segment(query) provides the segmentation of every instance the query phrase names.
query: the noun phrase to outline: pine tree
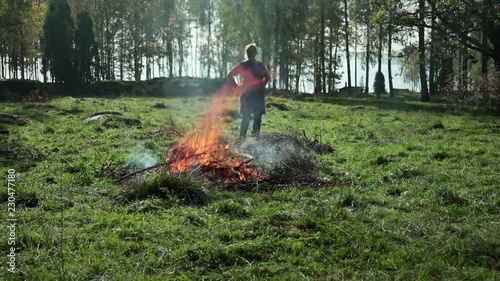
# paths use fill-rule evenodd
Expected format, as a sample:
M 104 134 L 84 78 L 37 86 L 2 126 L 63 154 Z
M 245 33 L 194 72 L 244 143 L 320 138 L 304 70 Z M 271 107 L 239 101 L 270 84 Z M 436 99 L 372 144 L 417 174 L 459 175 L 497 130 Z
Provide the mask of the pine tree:
M 373 88 L 374 86 L 374 91 L 377 95 L 377 98 L 380 98 L 380 95 L 386 93 L 385 80 L 384 74 L 380 71 L 377 71 L 375 76 L 374 83 Z
M 98 53 L 97 45 L 93 30 L 93 22 L 88 12 L 80 12 L 77 16 L 77 25 L 75 33 L 75 69 L 77 76 L 78 82 L 83 82 L 90 83 L 95 81 L 98 76 L 96 72 Z
M 71 16 L 71 12 L 67 0 L 50 0 L 49 5 L 49 10 L 46 17 L 44 25 L 44 54 L 46 66 L 53 78 L 58 82 L 73 83 L 76 79 L 73 64 L 73 34 L 74 24 Z

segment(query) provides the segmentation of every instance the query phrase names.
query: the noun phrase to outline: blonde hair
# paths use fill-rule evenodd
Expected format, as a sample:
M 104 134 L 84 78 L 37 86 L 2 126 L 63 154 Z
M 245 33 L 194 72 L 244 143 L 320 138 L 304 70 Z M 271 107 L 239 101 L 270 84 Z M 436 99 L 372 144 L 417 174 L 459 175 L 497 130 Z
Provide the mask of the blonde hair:
M 248 58 L 247 52 L 250 50 L 248 49 L 253 49 L 251 48 L 255 49 L 256 54 L 257 52 L 257 47 L 255 43 L 251 43 L 245 46 L 245 59 L 249 59 Z

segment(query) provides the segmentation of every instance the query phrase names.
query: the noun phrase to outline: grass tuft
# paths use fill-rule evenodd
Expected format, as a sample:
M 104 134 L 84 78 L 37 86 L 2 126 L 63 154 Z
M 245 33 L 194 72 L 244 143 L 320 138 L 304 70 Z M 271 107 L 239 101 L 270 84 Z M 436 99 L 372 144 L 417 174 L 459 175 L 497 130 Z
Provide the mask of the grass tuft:
M 447 152 L 443 151 L 437 151 L 432 154 L 432 159 L 440 161 L 442 161 L 448 158 L 449 156 L 449 154 Z
M 390 163 L 390 161 L 387 157 L 383 156 L 377 156 L 377 157 L 372 163 L 375 165 L 382 166 L 386 165 Z
M 455 191 L 451 190 L 448 188 L 441 187 L 436 190 L 436 198 L 439 203 L 439 204 L 450 205 L 464 206 L 469 203 L 468 202 L 467 200 L 458 195 Z
M 202 188 L 202 183 L 190 176 L 181 174 L 172 174 L 165 171 L 159 171 L 148 176 L 141 181 L 132 182 L 125 186 L 125 190 L 122 194 L 126 200 L 139 200 L 154 197 L 166 199 L 178 199 L 187 204 L 196 205 L 202 205 L 209 202 L 209 198 Z
M 441 122 L 437 122 L 439 123 L 436 123 L 430 127 L 430 131 L 431 130 L 445 129 L 445 127 Z
M 244 218 L 250 216 L 250 212 L 240 203 L 234 200 L 226 200 L 222 201 L 218 201 L 211 204 L 210 207 L 215 213 L 224 215 L 233 218 Z

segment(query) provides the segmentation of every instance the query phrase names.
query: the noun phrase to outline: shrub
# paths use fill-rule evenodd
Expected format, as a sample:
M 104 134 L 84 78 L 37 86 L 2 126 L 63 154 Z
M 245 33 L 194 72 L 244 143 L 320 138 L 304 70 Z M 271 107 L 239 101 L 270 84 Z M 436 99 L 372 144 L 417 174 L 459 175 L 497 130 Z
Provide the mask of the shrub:
M 35 89 L 37 90 L 32 90 L 28 93 L 27 100 L 31 102 L 36 102 L 40 103 L 49 102 L 50 100 L 50 98 L 47 93 L 44 92 L 39 89 Z
M 381 72 L 377 72 L 375 76 L 374 85 L 374 90 L 377 95 L 384 94 L 386 93 L 385 84 L 385 78 L 383 73 Z
M 469 76 L 466 82 L 459 83 L 458 75 L 454 77 L 450 77 L 446 87 L 443 90 L 444 97 L 449 101 L 457 104 L 477 106 L 498 111 L 500 113 L 500 73 L 484 77 L 480 75 L 473 75 Z

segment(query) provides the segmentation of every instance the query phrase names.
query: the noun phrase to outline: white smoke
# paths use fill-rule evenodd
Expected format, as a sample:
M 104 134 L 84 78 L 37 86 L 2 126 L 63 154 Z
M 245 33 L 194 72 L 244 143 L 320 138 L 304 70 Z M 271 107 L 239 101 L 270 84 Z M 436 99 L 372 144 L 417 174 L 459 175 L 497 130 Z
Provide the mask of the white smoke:
M 132 153 L 128 155 L 127 154 L 126 160 L 127 166 L 135 168 L 147 168 L 155 165 L 159 162 L 156 159 L 144 153 Z
M 246 137 L 246 138 L 233 141 L 230 145 L 231 152 L 247 159 L 251 157 L 253 159 L 251 165 L 261 168 L 265 171 L 270 171 L 277 166 L 287 162 L 294 157 L 307 155 L 311 152 L 304 143 L 296 139 L 286 135 L 280 135 L 274 134 L 272 135 L 263 135 L 256 137 Z

